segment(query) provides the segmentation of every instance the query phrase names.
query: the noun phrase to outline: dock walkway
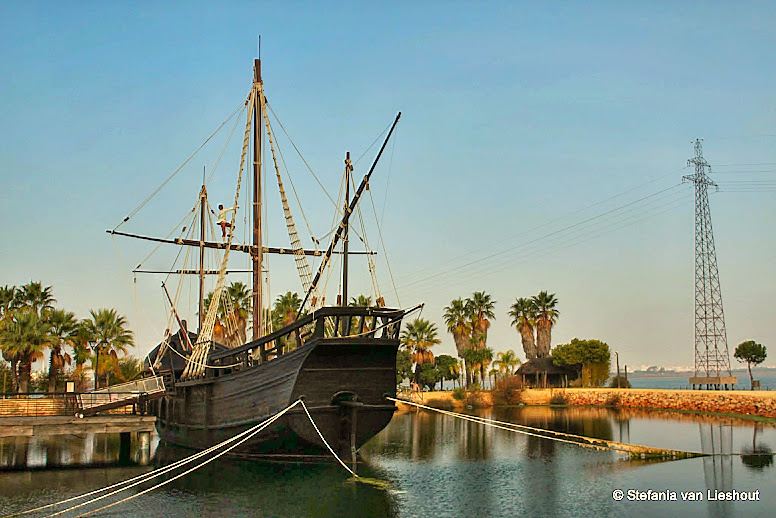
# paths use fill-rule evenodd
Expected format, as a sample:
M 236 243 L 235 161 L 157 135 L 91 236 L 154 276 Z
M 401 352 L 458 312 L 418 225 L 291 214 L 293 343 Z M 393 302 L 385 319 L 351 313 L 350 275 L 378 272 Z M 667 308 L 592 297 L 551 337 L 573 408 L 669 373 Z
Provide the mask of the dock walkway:
M 132 415 L 111 415 L 93 416 L 81 418 L 73 416 L 6 417 L 0 417 L 0 437 L 44 436 L 92 433 L 99 434 L 145 432 L 152 432 L 155 428 L 156 416 Z

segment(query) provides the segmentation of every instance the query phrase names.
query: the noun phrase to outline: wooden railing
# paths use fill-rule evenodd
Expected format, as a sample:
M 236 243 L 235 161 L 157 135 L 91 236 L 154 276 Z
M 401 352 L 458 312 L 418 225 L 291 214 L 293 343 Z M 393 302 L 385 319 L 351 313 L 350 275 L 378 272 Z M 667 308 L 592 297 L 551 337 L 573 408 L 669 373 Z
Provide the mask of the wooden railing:
M 137 381 L 116 385 L 95 391 L 83 392 L 27 393 L 0 393 L 0 417 L 34 417 L 91 414 L 106 411 L 113 413 L 142 414 L 146 411 L 145 402 L 155 397 L 159 397 L 165 393 L 164 385 L 161 377 L 149 377 Z
M 407 312 L 401 309 L 370 307 L 326 307 L 318 310 L 277 331 L 239 347 L 230 350 L 212 354 L 209 358 L 209 364 L 214 367 L 223 366 L 223 369 L 206 369 L 206 376 L 215 377 L 226 372 L 249 367 L 272 360 L 300 346 L 318 339 L 359 339 L 398 340 L 402 319 Z

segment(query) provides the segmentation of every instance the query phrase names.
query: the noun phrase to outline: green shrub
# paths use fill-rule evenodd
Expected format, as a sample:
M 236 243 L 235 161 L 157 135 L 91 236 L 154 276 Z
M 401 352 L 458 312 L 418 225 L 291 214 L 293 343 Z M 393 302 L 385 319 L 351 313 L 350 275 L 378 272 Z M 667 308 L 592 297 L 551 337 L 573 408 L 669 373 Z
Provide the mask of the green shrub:
M 484 408 L 489 406 L 486 402 L 483 393 L 480 391 L 479 384 L 474 383 L 472 387 L 474 388 L 468 392 L 464 402 L 467 407 L 478 408 Z
M 619 379 L 619 388 L 631 388 L 631 384 L 624 376 L 620 375 L 619 378 L 616 374 L 610 382 L 609 385 L 610 388 L 618 388 L 618 377 Z
M 453 397 L 457 400 L 462 401 L 465 399 L 466 395 L 466 390 L 462 387 L 457 387 L 453 392 Z
M 615 407 L 619 406 L 620 402 L 621 399 L 619 394 L 610 394 L 604 403 L 604 406 L 609 407 Z
M 520 378 L 516 376 L 512 376 L 505 379 L 498 380 L 493 388 L 492 393 L 494 404 L 499 405 L 516 405 L 521 403 L 523 386 Z
M 557 392 L 552 395 L 550 401 L 550 405 L 564 406 L 568 404 L 568 399 L 565 393 L 561 392 Z

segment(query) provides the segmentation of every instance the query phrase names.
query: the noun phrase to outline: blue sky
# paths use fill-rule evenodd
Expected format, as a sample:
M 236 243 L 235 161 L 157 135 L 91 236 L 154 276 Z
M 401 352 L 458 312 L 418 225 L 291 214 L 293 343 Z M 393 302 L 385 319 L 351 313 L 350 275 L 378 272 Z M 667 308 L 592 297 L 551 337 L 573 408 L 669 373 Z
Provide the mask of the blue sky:
M 371 185 L 396 286 L 398 302 L 385 267 L 370 201 L 364 207 L 372 248 L 379 248 L 379 280 L 389 303 L 407 306 L 425 300 L 424 316 L 437 322 L 443 339 L 437 353 L 454 351 L 440 315 L 451 299 L 485 289 L 498 302 L 488 344 L 497 350 L 522 349 L 506 314 L 513 299 L 546 290 L 557 294 L 561 316 L 553 335 L 554 344 L 576 337 L 605 339 L 627 365 L 693 365 L 693 203 L 691 186 L 679 186 L 695 137 L 704 137 L 704 153 L 720 186 L 711 203 L 730 348 L 749 338 L 774 348 L 776 331 L 773 320 L 776 195 L 776 78 L 774 70 L 776 7 L 768 2 L 636 3 L 394 2 L 388 4 L 348 2 L 119 2 L 7 2 L 0 4 L 0 118 L 2 285 L 40 280 L 53 286 L 58 303 L 85 318 L 90 308 L 115 307 L 130 319 L 142 354 L 161 336 L 166 321 L 159 276 L 139 276 L 136 283 L 129 272 L 154 248 L 105 235 L 148 196 L 243 101 L 249 89 L 257 34 L 261 34 L 266 97 L 328 191 L 336 197 L 345 150 L 365 157 L 356 165 L 356 175 L 365 174 L 376 149 L 367 149 L 400 110 L 402 119 Z M 121 230 L 165 236 L 195 203 L 204 168 L 213 169 L 224 140 L 224 131 Z M 278 140 L 313 231 L 320 238 L 328 232 L 333 209 L 284 137 Z M 212 204 L 230 203 L 239 159 L 239 127 L 208 187 Z M 300 289 L 291 263 L 272 257 L 271 294 Z M 368 289 L 369 277 L 362 260 L 355 262 L 351 292 Z M 161 250 L 144 264 L 148 268 L 168 268 L 176 251 Z M 270 244 L 287 245 L 281 222 L 268 227 Z M 273 189 L 266 208 L 271 218 L 280 221 L 279 198 Z

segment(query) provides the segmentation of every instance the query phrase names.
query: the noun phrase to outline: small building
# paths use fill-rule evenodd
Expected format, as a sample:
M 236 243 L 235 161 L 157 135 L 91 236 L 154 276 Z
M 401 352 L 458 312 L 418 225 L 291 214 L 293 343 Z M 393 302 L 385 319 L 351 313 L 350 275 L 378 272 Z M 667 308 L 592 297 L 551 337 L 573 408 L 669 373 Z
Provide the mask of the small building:
M 554 365 L 551 358 L 536 358 L 530 360 L 523 364 L 517 370 L 515 374 L 520 376 L 525 387 L 544 388 L 551 388 L 568 387 L 570 383 L 579 377 L 579 370 L 573 366 L 560 366 Z

